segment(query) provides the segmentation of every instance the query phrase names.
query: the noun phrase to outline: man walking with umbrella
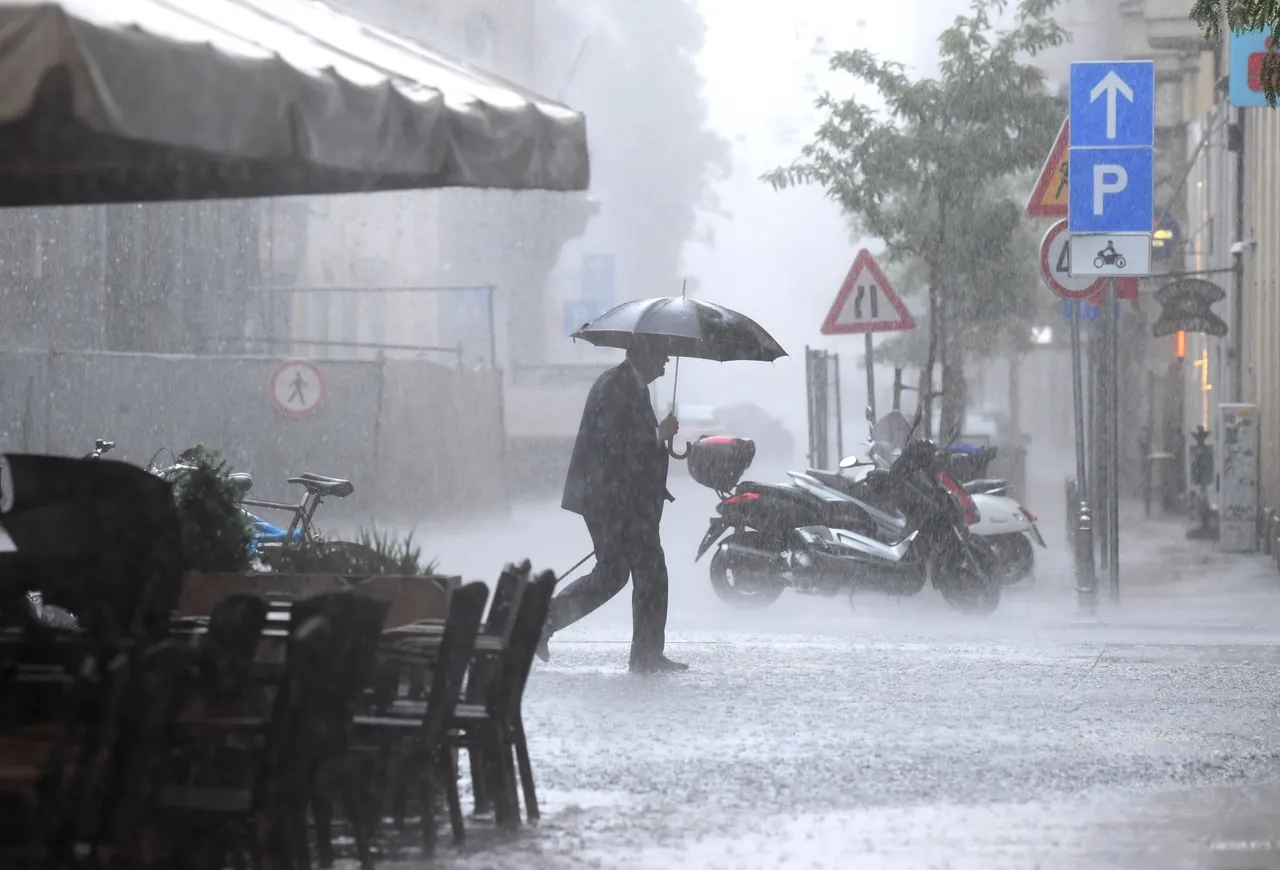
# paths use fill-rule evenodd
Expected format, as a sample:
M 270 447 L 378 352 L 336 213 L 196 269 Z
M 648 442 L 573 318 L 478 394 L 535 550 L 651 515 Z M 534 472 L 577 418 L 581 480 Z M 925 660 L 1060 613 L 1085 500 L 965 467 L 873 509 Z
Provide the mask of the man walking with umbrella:
M 665 500 L 673 500 L 665 487 L 669 457 L 684 458 L 671 446 L 679 424 L 670 414 L 659 425 L 649 400 L 648 385 L 663 375 L 669 356 L 677 356 L 675 375 L 678 387 L 679 356 L 718 361 L 754 360 L 770 362 L 787 354 L 756 322 L 728 308 L 682 296 L 635 300 L 615 307 L 571 335 L 601 347 L 626 348 L 626 361 L 601 375 L 589 392 L 572 455 L 561 507 L 583 516 L 595 547 L 596 566 L 589 575 L 574 582 L 554 599 L 537 653 L 545 661 L 548 657 L 547 642 L 552 634 L 598 608 L 624 588 L 629 574 L 633 582 L 633 634 L 630 665 L 633 672 L 651 673 L 687 670 L 687 665 L 669 660 L 664 654 L 668 577 L 658 531 Z
M 547 660 L 546 642 L 552 634 L 594 611 L 621 591 L 630 577 L 633 584 L 633 630 L 629 668 L 634 672 L 647 673 L 685 670 L 688 666 L 668 659 L 664 653 L 668 597 L 668 573 L 658 531 L 665 500 L 672 500 L 666 486 L 669 459 L 666 444 L 678 432 L 678 421 L 670 414 L 659 424 L 650 402 L 648 385 L 664 374 L 668 357 L 659 340 L 638 335 L 631 343 L 624 362 L 600 375 L 588 395 L 570 462 L 561 507 L 583 516 L 595 549 L 595 569 L 563 590 L 553 601 L 538 655 Z

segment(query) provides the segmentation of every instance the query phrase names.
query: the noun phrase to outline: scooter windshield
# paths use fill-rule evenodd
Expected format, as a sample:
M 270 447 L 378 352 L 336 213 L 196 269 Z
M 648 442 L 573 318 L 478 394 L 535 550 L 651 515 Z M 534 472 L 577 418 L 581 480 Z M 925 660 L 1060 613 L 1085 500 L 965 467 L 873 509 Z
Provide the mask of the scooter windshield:
M 894 410 L 885 415 L 871 428 L 871 440 L 875 442 L 881 442 L 899 450 L 905 449 L 911 434 L 912 426 L 910 422 L 900 411 Z

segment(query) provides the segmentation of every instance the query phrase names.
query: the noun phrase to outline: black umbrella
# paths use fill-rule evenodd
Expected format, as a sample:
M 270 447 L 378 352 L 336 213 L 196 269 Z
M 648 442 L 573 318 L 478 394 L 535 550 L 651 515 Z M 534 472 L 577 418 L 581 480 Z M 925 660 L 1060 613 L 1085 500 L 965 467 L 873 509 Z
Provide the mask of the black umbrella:
M 787 355 L 778 342 L 753 320 L 740 313 L 716 304 L 681 296 L 635 300 L 618 305 L 573 333 L 571 338 L 584 340 L 596 346 L 626 349 L 638 335 L 654 340 L 672 356 L 702 359 L 721 362 L 736 361 L 759 361 L 770 362 Z
M 679 357 L 687 357 L 721 362 L 738 361 L 758 361 L 771 362 L 788 354 L 772 336 L 749 317 L 723 306 L 682 296 L 678 297 L 661 297 L 630 301 L 617 306 L 570 335 L 600 347 L 629 348 L 636 337 L 642 336 L 677 359 L 672 402 L 674 406 L 679 371 Z M 668 450 L 674 458 L 683 458 L 688 454 L 676 454 L 669 441 Z

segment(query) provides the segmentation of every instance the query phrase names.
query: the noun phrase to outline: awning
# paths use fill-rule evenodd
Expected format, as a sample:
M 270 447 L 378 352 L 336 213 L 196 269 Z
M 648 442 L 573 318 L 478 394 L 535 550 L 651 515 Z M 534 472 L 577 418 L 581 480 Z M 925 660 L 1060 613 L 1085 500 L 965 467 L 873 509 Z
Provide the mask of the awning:
M 457 186 L 510 189 L 585 190 L 590 180 L 584 116 L 471 65 L 359 22 L 316 0 L 64 0 L 53 2 L 0 1 L 0 206 L 35 205 L 336 193 Z

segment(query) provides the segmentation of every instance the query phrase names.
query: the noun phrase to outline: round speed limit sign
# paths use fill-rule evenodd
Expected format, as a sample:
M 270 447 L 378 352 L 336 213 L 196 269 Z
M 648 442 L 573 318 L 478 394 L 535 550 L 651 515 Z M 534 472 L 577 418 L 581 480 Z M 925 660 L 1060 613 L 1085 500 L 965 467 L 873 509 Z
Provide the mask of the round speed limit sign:
M 1070 235 L 1067 231 L 1068 221 L 1060 220 L 1047 231 L 1043 239 L 1040 250 L 1040 269 L 1043 280 L 1054 293 L 1065 299 L 1078 301 L 1088 299 L 1101 289 L 1107 279 L 1096 277 L 1074 277 L 1070 275 L 1070 254 L 1069 243 Z

